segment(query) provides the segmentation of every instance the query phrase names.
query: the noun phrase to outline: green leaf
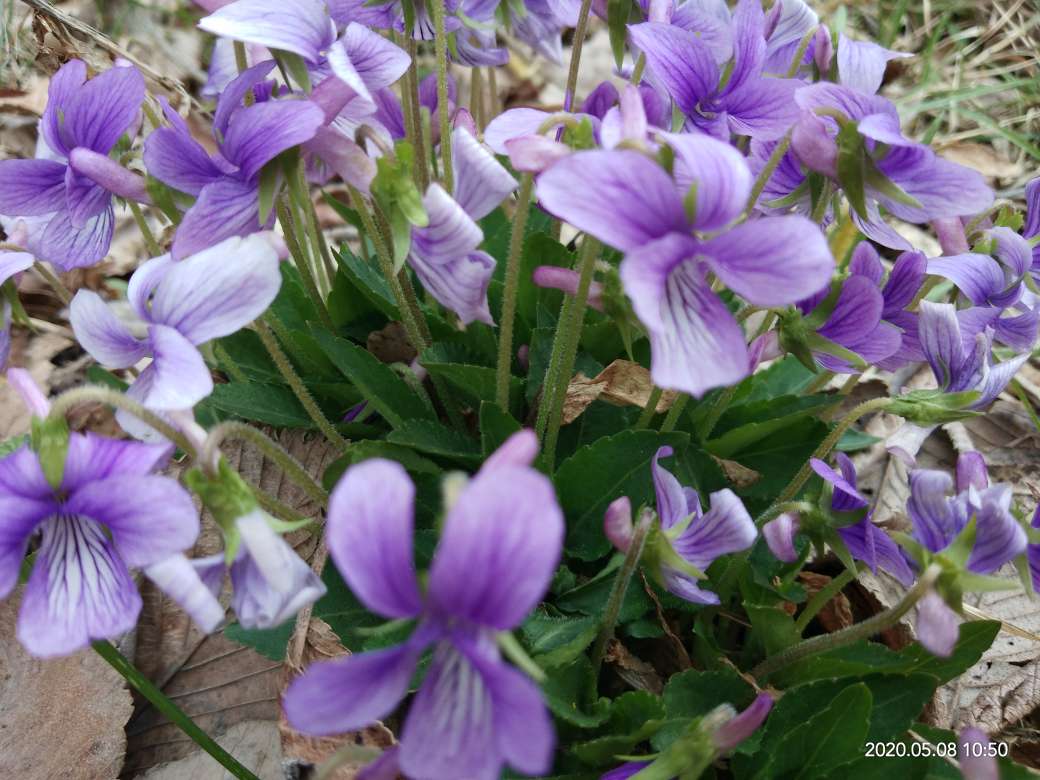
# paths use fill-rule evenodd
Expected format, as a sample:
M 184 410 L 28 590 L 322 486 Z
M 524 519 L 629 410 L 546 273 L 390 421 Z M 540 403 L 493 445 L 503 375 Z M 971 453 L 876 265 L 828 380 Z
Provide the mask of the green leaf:
M 444 379 L 454 386 L 477 405 L 483 402 L 494 402 L 496 395 L 496 369 L 479 365 L 445 362 L 438 360 L 442 353 L 438 344 L 423 352 L 420 359 L 422 366 L 432 374 Z M 523 396 L 523 380 L 518 377 L 509 376 L 509 393 L 511 405 L 519 410 L 519 404 Z
M 999 777 L 1003 780 L 1034 780 L 1037 776 L 1036 772 L 1014 762 L 1010 757 L 998 757 L 997 762 L 999 769 Z M 957 735 L 952 731 L 916 722 L 913 726 L 913 731 L 933 744 L 944 743 L 948 744 L 957 742 Z
M 578 617 L 555 615 L 551 615 L 542 610 L 538 610 L 530 615 L 521 626 L 521 632 L 530 653 L 537 664 L 546 669 L 569 663 L 582 653 L 595 638 L 599 628 L 599 620 L 591 616 Z
M 866 148 L 855 124 L 847 121 L 839 131 L 837 137 L 838 150 L 837 161 L 837 178 L 853 209 L 862 217 L 866 217 L 867 211 L 865 185 L 866 172 L 865 168 Z
M 357 388 L 374 409 L 395 428 L 401 427 L 409 420 L 434 420 L 435 416 L 431 407 L 400 376 L 365 349 L 347 340 L 335 336 L 314 326 L 311 331 L 321 347 L 336 366 Z
M 745 610 L 752 625 L 755 638 L 761 641 L 768 655 L 776 653 L 797 643 L 800 639 L 799 633 L 796 629 L 793 618 L 777 604 L 766 605 L 745 603 Z
M 661 446 L 670 445 L 678 452 L 687 448 L 689 439 L 684 433 L 663 434 L 647 430 L 636 431 L 630 430 L 600 440 L 582 448 L 561 464 L 554 477 L 560 503 L 569 521 L 567 552 L 583 560 L 593 560 L 606 554 L 611 547 L 602 530 L 603 512 L 608 504 L 620 496 L 628 495 L 634 508 L 653 501 L 650 461 Z
M 0 443 L 0 457 L 5 456 L 18 449 L 29 441 L 29 437 L 26 433 L 22 435 L 9 438 Z
M 344 246 L 338 259 L 340 268 L 372 305 L 382 312 L 388 319 L 397 320 L 400 316 L 396 306 L 393 294 L 384 276 L 374 266 L 355 256 Z
M 576 660 L 565 666 L 549 671 L 542 687 L 549 709 L 560 719 L 572 725 L 582 728 L 594 728 L 605 722 L 610 714 L 610 701 L 604 698 L 597 698 L 595 676 L 590 660 L 584 655 L 580 655 Z
M 575 588 L 562 593 L 555 603 L 560 609 L 598 617 L 602 615 L 615 580 L 616 572 L 623 558 L 618 554 L 603 570 L 592 579 Z M 650 609 L 650 601 L 643 587 L 631 586 L 626 591 L 619 614 L 619 622 L 624 623 L 639 618 Z
M 866 674 L 872 672 L 907 673 L 918 672 L 935 676 L 943 684 L 962 674 L 979 660 L 995 639 L 1000 627 L 999 621 L 968 621 L 960 624 L 958 642 L 949 658 L 940 658 L 931 654 L 917 642 L 897 652 L 877 643 L 863 642 L 818 655 L 790 666 L 771 676 L 771 683 L 786 687 L 796 683 L 827 678 Z
M 800 779 L 818 778 L 832 768 L 860 756 L 869 727 L 873 697 L 868 687 L 862 683 L 848 686 L 825 707 L 816 711 L 815 715 L 794 728 L 771 750 L 763 743 L 762 750 L 769 753 L 771 760 L 756 777 L 761 778 L 787 778 Z
M 627 31 L 627 25 L 632 6 L 631 0 L 607 0 L 607 18 L 610 44 L 617 67 L 620 71 L 624 60 Z
M 480 408 L 479 425 L 481 436 L 482 451 L 485 458 L 487 457 L 506 441 L 511 435 L 521 430 L 522 426 L 516 419 L 502 409 L 497 404 L 484 401 Z
M 652 742 L 655 751 L 663 751 L 682 734 L 691 719 L 705 715 L 720 705 L 727 703 L 739 711 L 749 705 L 755 696 L 755 689 L 734 669 L 725 668 L 713 671 L 689 670 L 673 675 L 668 681 L 663 692 L 663 700 L 668 720 L 654 736 Z
M 408 420 L 391 432 L 386 439 L 392 443 L 403 445 L 428 454 L 440 456 L 460 461 L 470 465 L 477 463 L 481 457 L 480 448 L 475 441 L 438 422 L 426 420 Z
M 268 629 L 246 629 L 236 622 L 227 626 L 224 631 L 224 635 L 229 639 L 238 644 L 248 646 L 263 656 L 274 661 L 281 661 L 285 660 L 288 644 L 295 624 L 294 620 L 288 620 L 279 626 Z
M 609 734 L 592 740 L 575 744 L 571 751 L 583 762 L 595 766 L 616 762 L 618 756 L 629 753 L 641 742 L 649 738 L 660 728 L 665 715 L 663 704 L 657 696 L 645 691 L 632 691 L 622 695 L 613 702 L 609 719 L 603 730 Z
M 839 397 L 822 395 L 802 396 L 785 395 L 771 399 L 749 403 L 733 408 L 723 415 L 716 429 L 720 433 L 704 445 L 707 450 L 718 457 L 727 458 L 752 446 L 765 437 L 785 429 L 804 417 L 817 414 L 824 409 L 840 402 Z
M 414 474 L 426 473 L 436 476 L 442 473 L 442 468 L 432 461 L 420 455 L 410 448 L 375 439 L 360 439 L 352 442 L 345 455 L 337 459 L 327 467 L 322 477 L 322 481 L 327 490 L 331 490 L 348 467 L 372 458 L 381 458 L 395 461 Z
M 327 589 L 325 595 L 315 603 L 312 615 L 328 623 L 345 647 L 351 650 L 361 649 L 370 630 L 382 624 L 384 619 L 369 612 L 348 588 L 334 565 L 330 564 L 326 565 L 322 575 L 322 579 Z
M 251 330 L 242 330 L 223 338 L 216 342 L 221 348 L 226 357 L 217 352 L 218 365 L 229 376 L 234 376 L 235 368 L 250 379 L 273 384 L 284 384 L 284 380 L 256 332 Z
M 314 424 L 291 390 L 283 385 L 264 384 L 259 382 L 241 383 L 237 381 L 224 384 L 217 384 L 205 403 L 212 407 L 245 420 L 286 428 L 312 428 Z

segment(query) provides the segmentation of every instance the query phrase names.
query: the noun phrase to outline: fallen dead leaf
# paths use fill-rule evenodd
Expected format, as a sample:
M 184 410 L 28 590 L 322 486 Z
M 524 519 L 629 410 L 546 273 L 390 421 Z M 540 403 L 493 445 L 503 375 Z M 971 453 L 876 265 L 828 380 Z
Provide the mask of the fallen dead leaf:
M 592 379 L 579 372 L 574 376 L 568 386 L 564 403 L 563 424 L 569 424 L 578 418 L 591 403 L 598 399 L 620 406 L 628 405 L 643 408 L 649 401 L 653 386 L 648 369 L 634 362 L 620 359 L 614 361 Z M 664 391 L 655 408 L 656 413 L 666 413 L 678 395 L 673 391 Z
M 608 642 L 604 657 L 604 661 L 613 668 L 618 675 L 627 683 L 637 690 L 643 690 L 659 695 L 663 689 L 663 681 L 654 667 L 649 663 L 637 657 L 617 639 L 613 639 Z
M 0 769 L 7 778 L 49 778 L 70 777 L 105 780 L 118 776 L 122 767 L 127 743 L 124 727 L 134 707 L 123 677 L 90 649 L 65 658 L 42 660 L 31 657 L 15 639 L 16 620 L 23 589 L 19 587 L 11 597 L 0 603 L 0 699 Z
M 843 592 L 839 592 L 819 610 L 815 618 L 827 632 L 833 632 L 850 626 L 854 622 L 850 602 Z M 830 583 L 833 578 L 823 574 L 807 571 L 803 571 L 798 573 L 798 578 L 805 586 L 808 598 L 811 598 Z
M 736 461 L 711 456 L 722 471 L 728 482 L 738 489 L 742 489 L 750 487 L 759 481 L 761 477 L 760 473 L 744 466 Z
M 956 142 L 936 149 L 941 156 L 953 162 L 960 164 L 978 171 L 988 178 L 993 179 L 1017 179 L 1023 172 L 1022 164 L 1011 161 L 999 153 L 992 145 L 966 142 Z

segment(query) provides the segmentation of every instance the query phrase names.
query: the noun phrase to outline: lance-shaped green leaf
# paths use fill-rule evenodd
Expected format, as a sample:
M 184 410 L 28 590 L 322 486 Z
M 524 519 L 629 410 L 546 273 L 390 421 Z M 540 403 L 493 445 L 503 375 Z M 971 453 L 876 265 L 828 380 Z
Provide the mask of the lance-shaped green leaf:
M 860 215 L 865 217 L 867 213 L 866 196 L 866 158 L 867 152 L 863 139 L 854 123 L 846 122 L 841 125 L 836 139 L 838 148 L 837 161 L 837 178 L 854 210 Z

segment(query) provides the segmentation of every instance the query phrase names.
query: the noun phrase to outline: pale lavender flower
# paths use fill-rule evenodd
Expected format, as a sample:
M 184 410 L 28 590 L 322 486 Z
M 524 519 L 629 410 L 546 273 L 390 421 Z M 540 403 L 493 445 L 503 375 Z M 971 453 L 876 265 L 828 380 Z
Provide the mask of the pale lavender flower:
M 549 480 L 529 466 L 538 445 L 532 431 L 517 433 L 457 494 L 447 513 L 428 577 L 419 585 L 412 556 L 415 488 L 403 468 L 395 462 L 374 458 L 349 468 L 333 492 L 329 508 L 327 541 L 333 561 L 356 596 L 372 611 L 388 618 L 417 620 L 414 633 L 400 645 L 313 665 L 289 687 L 283 703 L 290 724 L 308 734 L 332 734 L 359 729 L 390 713 L 404 697 L 421 654 L 432 646 L 432 663 L 404 721 L 396 761 L 403 775 L 437 780 L 464 777 L 479 780 L 498 778 L 505 764 L 522 773 L 538 775 L 550 770 L 554 740 L 552 722 L 536 684 L 501 659 L 495 638 L 498 633 L 516 628 L 548 588 L 560 555 L 564 531 L 563 517 Z
M 706 513 L 702 510 L 698 493 L 691 488 L 682 486 L 676 477 L 659 464 L 659 459 L 673 455 L 672 447 L 663 446 L 655 454 L 652 465 L 652 473 L 656 496 L 658 527 L 652 531 L 643 554 L 650 573 L 670 592 L 688 601 L 703 604 L 718 604 L 718 595 L 699 586 L 706 568 L 720 556 L 749 548 L 755 541 L 757 533 L 754 523 L 739 498 L 729 488 L 710 494 L 710 508 Z M 623 497 L 614 501 L 607 509 L 604 524 L 606 536 L 619 550 L 626 551 L 633 534 L 630 503 Z
M 1029 564 L 1032 582 L 1034 591 L 1040 592 L 1040 544 L 1036 543 L 1032 543 L 1027 546 L 1027 559 Z M 1030 526 L 1034 529 L 1040 528 L 1040 505 L 1038 505 L 1034 513 Z
M 733 750 L 752 735 L 765 721 L 774 703 L 773 698 L 768 692 L 759 693 L 752 703 L 742 712 L 731 718 L 716 729 L 712 735 L 712 740 L 718 752 L 724 754 Z
M 681 390 L 699 396 L 711 388 L 734 383 L 748 375 L 750 360 L 742 329 L 707 282 L 708 272 L 754 305 L 781 306 L 800 300 L 820 289 L 830 277 L 834 263 L 820 229 L 801 216 L 765 217 L 727 228 L 744 210 L 753 181 L 744 158 L 732 147 L 703 134 L 662 135 L 675 152 L 675 179 L 641 153 L 625 150 L 579 152 L 558 161 L 537 178 L 537 194 L 542 206 L 553 214 L 626 253 L 620 269 L 623 286 L 650 338 L 652 351 L 651 372 L 656 386 Z M 712 232 L 709 239 L 694 238 L 694 231 Z M 691 201 L 689 215 L 683 196 Z
M 880 567 L 908 587 L 914 582 L 914 575 L 900 548 L 885 531 L 872 522 L 872 512 L 867 512 L 865 516 L 854 524 L 839 527 L 835 530 L 854 558 L 863 562 L 875 575 Z M 832 487 L 831 510 L 838 513 L 853 512 L 866 509 L 870 502 L 858 491 L 856 470 L 851 460 L 846 454 L 839 452 L 836 457 L 840 470 L 840 474 L 816 457 L 810 460 L 811 468 Z
M 783 513 L 765 524 L 762 528 L 762 535 L 769 549 L 777 559 L 785 563 L 792 563 L 798 560 L 798 553 L 794 543 L 801 525 L 797 515 L 792 513 Z
M 476 321 L 493 324 L 487 298 L 487 291 L 495 266 L 495 259 L 478 248 L 483 240 L 483 233 L 477 222 L 496 208 L 518 184 L 507 171 L 465 128 L 457 127 L 452 134 L 455 191 L 451 196 L 438 183 L 431 184 L 422 200 L 430 223 L 425 227 L 413 229 L 408 262 L 428 292 L 440 303 L 457 314 L 464 325 Z
M 969 727 L 962 730 L 958 736 L 958 752 L 957 757 L 964 780 L 1000 780 L 1000 769 L 988 735 L 977 727 Z
M 127 294 L 131 307 L 142 323 L 133 332 L 94 291 L 79 290 L 71 303 L 70 318 L 77 339 L 98 362 L 111 368 L 127 368 L 150 356 L 152 361 L 131 384 L 128 396 L 157 411 L 189 409 L 212 392 L 212 377 L 197 347 L 213 339 L 232 334 L 258 317 L 273 302 L 281 283 L 277 252 L 264 233 L 242 238 L 233 237 L 179 262 L 166 255 L 145 262 L 131 277 Z M 120 423 L 137 433 L 142 426 L 127 415 L 119 415 Z
M 225 575 L 230 572 L 232 588 L 232 606 L 239 624 L 248 629 L 268 629 L 282 624 L 304 607 L 317 601 L 327 589 L 315 572 L 271 526 L 267 516 L 258 508 L 234 520 L 234 529 L 241 542 L 229 567 L 223 553 L 191 561 L 202 580 L 215 596 L 219 594 Z
M 55 488 L 48 482 L 37 454 L 26 444 L 0 460 L 0 504 L 3 508 L 4 532 L 0 541 L 0 597 L 6 597 L 15 587 L 30 539 L 38 533 L 41 539 L 19 612 L 17 637 L 35 657 L 70 655 L 95 640 L 114 638 L 134 628 L 142 603 L 129 569 L 143 569 L 146 573 L 193 546 L 199 531 L 199 517 L 189 494 L 173 479 L 153 473 L 171 456 L 174 447 L 111 439 L 92 434 L 71 433 L 60 484 Z M 35 416 L 46 415 L 49 405 L 26 372 L 12 368 L 7 375 Z M 213 601 L 191 611 L 204 619 L 203 628 L 211 631 L 224 613 Z
M 42 143 L 38 145 L 36 160 L 0 160 L 0 214 L 40 219 L 42 224 L 30 233 L 26 248 L 36 256 L 65 270 L 93 265 L 104 257 L 111 243 L 114 221 L 113 196 L 148 202 L 142 178 L 126 170 L 108 156 L 124 133 L 135 133 L 145 92 L 144 80 L 134 67 L 114 67 L 88 81 L 86 65 L 80 60 L 70 60 L 51 79 L 48 102 L 39 126 Z

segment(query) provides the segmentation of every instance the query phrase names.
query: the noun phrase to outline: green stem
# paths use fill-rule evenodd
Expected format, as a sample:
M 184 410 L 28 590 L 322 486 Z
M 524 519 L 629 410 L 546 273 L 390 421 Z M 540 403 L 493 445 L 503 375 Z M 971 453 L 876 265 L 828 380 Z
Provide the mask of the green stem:
M 719 420 L 732 401 L 737 391 L 738 385 L 733 385 L 728 387 L 716 398 L 709 411 L 698 432 L 701 441 L 707 441 L 710 437 Z
M 263 319 L 257 319 L 254 323 L 254 327 L 266 349 L 282 375 L 311 419 L 328 440 L 342 450 L 347 450 L 348 443 L 325 416 L 316 403 L 279 344 L 269 325 Z
M 507 631 L 497 634 L 497 644 L 507 658 L 516 666 L 522 670 L 535 681 L 540 683 L 544 681 L 546 676 L 544 671 L 528 654 L 512 632 Z
M 647 401 L 635 425 L 635 429 L 647 429 L 656 412 L 657 407 L 664 391 L 659 387 L 653 385 Z
M 335 275 L 335 267 L 319 223 L 317 214 L 313 201 L 310 197 L 306 197 L 302 203 L 305 214 L 308 233 L 316 252 L 316 258 L 320 256 L 327 282 L 327 288 L 331 291 L 331 285 Z M 303 184 L 303 191 L 307 193 L 302 161 L 299 170 L 299 175 Z
M 809 45 L 816 33 L 815 28 L 807 32 L 801 40 L 786 74 L 786 78 L 793 78 L 801 66 L 805 54 Z
M 827 371 L 823 371 L 808 385 L 804 391 L 804 395 L 811 395 L 825 388 L 835 376 L 834 372 Z
M 195 448 L 185 436 L 161 417 L 113 388 L 96 385 L 85 385 L 66 391 L 53 400 L 49 414 L 53 418 L 62 418 L 74 407 L 83 403 L 102 403 L 124 411 L 136 417 L 154 429 L 176 445 L 179 449 L 193 457 L 197 455 Z
M 449 112 L 447 108 L 449 100 L 447 82 L 448 65 L 447 56 L 447 36 L 445 28 L 445 0 L 432 0 L 428 7 L 432 14 L 435 27 L 434 39 L 437 75 L 438 109 L 440 128 L 440 144 L 443 163 L 442 175 L 444 186 L 449 194 L 453 194 L 453 170 Z
M 212 342 L 214 355 L 228 375 L 236 382 L 243 383 L 250 381 L 248 376 L 239 368 L 225 348 L 219 341 Z
M 162 250 L 159 244 L 147 223 L 146 219 L 139 205 L 135 202 L 131 200 L 127 200 L 126 202 L 130 209 L 134 219 L 144 240 L 146 248 L 152 257 L 156 257 L 162 255 Z
M 763 680 L 779 670 L 798 661 L 821 653 L 850 645 L 875 635 L 894 625 L 915 606 L 920 599 L 928 593 L 941 571 L 937 564 L 931 564 L 899 602 L 892 607 L 866 620 L 839 631 L 810 638 L 766 659 L 752 670 L 751 674 L 757 679 Z
M 178 727 L 193 741 L 236 778 L 243 780 L 259 780 L 256 776 L 228 753 L 207 734 L 186 714 L 109 642 L 101 640 L 92 643 L 93 649 L 159 711 Z
M 621 566 L 616 576 L 604 611 L 599 633 L 591 655 L 594 679 L 598 677 L 608 642 L 614 636 L 614 631 L 629 584 L 637 568 L 642 555 L 643 549 L 654 520 L 652 510 L 643 510 L 635 529 Z
M 297 210 L 279 202 L 277 209 L 278 216 L 286 236 L 286 243 L 294 259 L 296 266 L 300 273 L 301 280 L 308 293 L 323 324 L 331 330 L 336 329 L 318 288 L 312 269 L 310 257 L 304 243 L 301 239 L 298 226 L 306 228 L 305 221 L 301 219 Z M 290 197 L 290 205 L 294 201 Z M 290 184 L 291 189 L 295 188 Z
M 795 621 L 795 631 L 800 637 L 814 617 L 818 614 L 820 610 L 846 586 L 858 576 L 858 571 L 845 569 L 842 573 L 832 579 L 812 596 Z
M 560 429 L 567 388 L 572 374 L 581 335 L 589 290 L 600 245 L 592 236 L 586 235 L 583 241 L 581 256 L 579 260 L 579 281 L 573 304 L 554 342 L 554 352 L 559 347 L 560 357 L 551 398 L 551 404 L 544 441 L 544 448 L 547 466 L 550 474 L 554 465 L 556 445 Z
M 47 267 L 44 263 L 37 261 L 34 266 L 35 270 L 46 282 L 58 296 L 62 303 L 67 306 L 71 303 L 72 298 L 72 294 L 57 275 Z
M 586 34 L 588 21 L 591 5 L 591 0 L 582 0 L 576 27 L 573 35 L 572 50 L 564 99 L 564 111 L 572 111 L 583 45 Z
M 663 433 L 671 432 L 675 427 L 678 421 L 690 399 L 688 394 L 683 393 L 675 400 L 663 422 L 660 431 Z
M 777 144 L 754 183 L 744 214 L 745 218 L 750 217 L 765 187 L 788 150 L 791 142 L 791 132 L 789 131 Z
M 216 464 L 219 457 L 220 445 L 227 440 L 245 440 L 257 447 L 267 457 L 277 463 L 287 477 L 300 487 L 309 497 L 323 507 L 328 500 L 329 494 L 306 470 L 299 461 L 274 440 L 260 430 L 245 423 L 237 421 L 226 421 L 219 424 L 210 431 L 203 445 L 200 458 L 205 468 L 212 469 Z
M 496 377 L 496 402 L 504 411 L 509 409 L 509 390 L 510 368 L 512 364 L 514 329 L 519 287 L 523 239 L 530 207 L 533 184 L 533 175 L 526 172 L 521 178 L 521 182 L 516 209 L 514 214 L 507 262 L 505 272 L 502 314 L 501 312 Z
M 488 96 L 489 100 L 488 109 L 488 116 L 492 118 L 496 117 L 499 112 L 498 103 L 497 68 L 493 66 L 488 66 L 487 70 L 488 90 Z
M 638 86 L 640 84 L 646 65 L 646 59 L 645 52 L 640 52 L 639 56 L 634 67 L 630 81 L 634 86 Z
M 870 399 L 853 408 L 837 425 L 817 448 L 811 458 L 825 460 L 847 429 L 853 425 L 859 418 L 871 412 L 882 410 L 890 403 L 891 399 L 887 397 Z M 808 460 L 778 497 L 775 503 L 783 503 L 794 498 L 808 480 L 813 472 Z

